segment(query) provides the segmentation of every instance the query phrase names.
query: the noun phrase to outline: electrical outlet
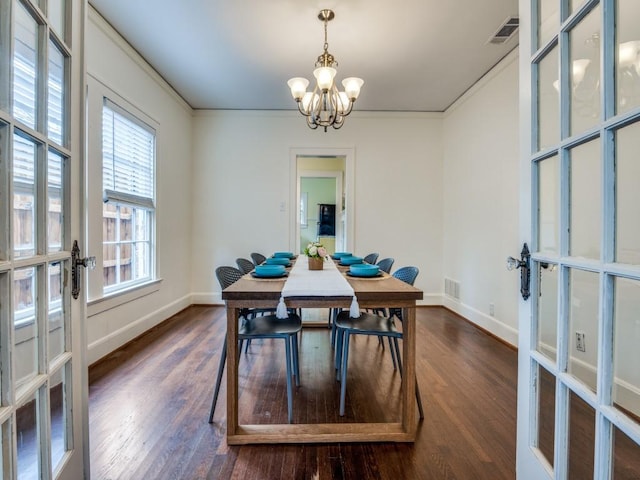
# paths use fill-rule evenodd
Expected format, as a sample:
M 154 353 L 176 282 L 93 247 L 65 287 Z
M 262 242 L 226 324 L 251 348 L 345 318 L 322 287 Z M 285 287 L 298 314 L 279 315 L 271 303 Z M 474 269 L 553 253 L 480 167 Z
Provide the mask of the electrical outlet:
M 584 332 L 576 332 L 576 350 L 583 352 L 586 352 L 585 336 Z
M 494 315 L 495 317 L 495 308 L 493 303 L 490 303 L 489 306 L 489 315 L 493 317 Z

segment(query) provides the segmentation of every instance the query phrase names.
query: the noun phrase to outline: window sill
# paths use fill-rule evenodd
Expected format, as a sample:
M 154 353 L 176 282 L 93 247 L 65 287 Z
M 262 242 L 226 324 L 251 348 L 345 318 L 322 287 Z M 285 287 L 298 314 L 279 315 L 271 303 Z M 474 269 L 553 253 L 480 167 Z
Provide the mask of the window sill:
M 153 293 L 159 290 L 163 279 L 160 278 L 131 288 L 124 291 L 112 293 L 101 298 L 90 300 L 87 304 L 87 317 L 93 316 L 136 300 Z

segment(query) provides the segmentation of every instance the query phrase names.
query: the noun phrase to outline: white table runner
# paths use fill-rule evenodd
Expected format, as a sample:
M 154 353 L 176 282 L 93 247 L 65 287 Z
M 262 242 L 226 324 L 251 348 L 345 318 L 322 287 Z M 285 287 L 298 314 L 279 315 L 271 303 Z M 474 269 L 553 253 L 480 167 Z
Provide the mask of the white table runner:
M 285 298 L 299 296 L 349 296 L 353 297 L 350 309 L 350 317 L 355 318 L 360 317 L 360 309 L 353 289 L 346 279 L 338 269 L 330 257 L 325 260 L 323 270 L 309 270 L 308 265 L 308 258 L 304 255 L 299 255 L 293 267 L 290 272 L 282 290 L 281 295 L 276 314 L 278 318 L 287 318 L 288 314 L 286 305 Z

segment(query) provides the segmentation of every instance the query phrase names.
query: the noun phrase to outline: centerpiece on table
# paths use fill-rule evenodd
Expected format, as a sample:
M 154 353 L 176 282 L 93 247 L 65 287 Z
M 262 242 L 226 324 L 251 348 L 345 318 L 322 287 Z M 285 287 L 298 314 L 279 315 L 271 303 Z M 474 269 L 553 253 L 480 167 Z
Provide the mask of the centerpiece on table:
M 313 242 L 308 244 L 304 250 L 304 254 L 308 257 L 308 266 L 309 270 L 322 270 L 324 262 L 327 256 L 327 252 L 325 248 L 321 243 L 317 242 Z

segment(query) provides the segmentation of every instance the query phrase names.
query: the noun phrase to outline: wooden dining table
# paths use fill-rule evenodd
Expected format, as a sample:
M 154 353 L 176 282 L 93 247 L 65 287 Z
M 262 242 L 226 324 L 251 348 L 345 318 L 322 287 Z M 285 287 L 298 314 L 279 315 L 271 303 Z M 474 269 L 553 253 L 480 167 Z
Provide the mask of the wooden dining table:
M 397 307 L 403 309 L 403 364 L 401 410 L 399 422 L 363 423 L 266 424 L 238 424 L 238 362 L 227 361 L 227 444 L 232 445 L 246 444 L 374 442 L 388 441 L 395 442 L 411 442 L 415 440 L 417 424 L 415 404 L 415 349 L 416 339 L 415 313 L 416 301 L 423 298 L 423 291 L 386 274 L 381 278 L 358 278 L 345 275 L 356 295 L 360 308 L 374 308 Z M 242 308 L 275 308 L 278 303 L 286 278 L 261 281 L 248 274 L 222 291 L 222 298 L 226 301 L 228 359 L 238 358 L 238 327 L 239 313 Z M 309 296 L 305 297 L 286 297 L 287 308 L 349 308 L 353 297 Z M 304 359 L 304 350 L 299 353 Z

